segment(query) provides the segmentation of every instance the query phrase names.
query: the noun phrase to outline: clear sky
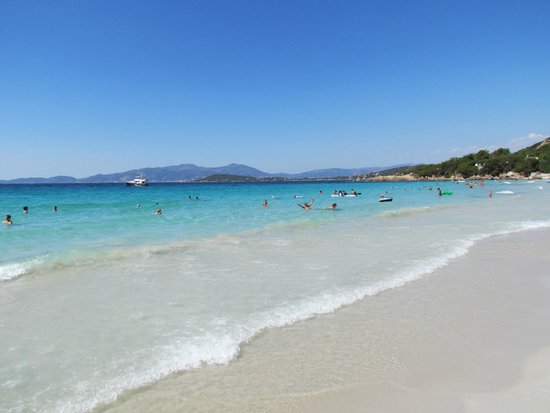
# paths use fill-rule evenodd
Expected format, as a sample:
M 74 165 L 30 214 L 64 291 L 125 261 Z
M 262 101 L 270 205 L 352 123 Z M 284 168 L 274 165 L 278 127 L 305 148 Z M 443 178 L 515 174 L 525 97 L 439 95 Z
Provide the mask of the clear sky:
M 298 172 L 317 168 L 379 166 L 401 163 L 437 162 L 483 148 L 522 147 L 550 135 L 550 1 L 439 1 L 389 0 L 337 1 L 267 0 L 236 1 L 90 0 L 0 0 L 0 179 L 35 176 L 69 175 L 79 177 L 145 167 L 192 163 L 202 166 L 218 166 L 234 162 L 246 164 L 268 172 Z

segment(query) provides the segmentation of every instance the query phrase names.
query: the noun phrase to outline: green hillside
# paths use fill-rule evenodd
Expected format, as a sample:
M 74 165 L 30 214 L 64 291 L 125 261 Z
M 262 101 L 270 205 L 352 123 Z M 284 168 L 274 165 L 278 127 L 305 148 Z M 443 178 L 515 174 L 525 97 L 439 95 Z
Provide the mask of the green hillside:
M 550 173 L 550 138 L 548 138 L 536 144 L 513 153 L 509 149 L 501 148 L 492 152 L 485 150 L 481 150 L 476 153 L 471 153 L 459 158 L 453 158 L 438 164 L 424 164 L 411 167 L 407 172 L 412 173 L 420 177 L 425 177 L 440 176 L 448 178 L 455 176 L 460 176 L 467 178 L 478 176 L 498 176 L 509 172 L 513 172 L 527 176 L 534 172 Z

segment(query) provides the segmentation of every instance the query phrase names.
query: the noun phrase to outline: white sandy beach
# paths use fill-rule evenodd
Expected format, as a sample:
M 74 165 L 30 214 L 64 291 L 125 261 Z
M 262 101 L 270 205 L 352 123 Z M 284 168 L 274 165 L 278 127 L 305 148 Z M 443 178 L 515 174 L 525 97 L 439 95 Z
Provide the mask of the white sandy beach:
M 469 253 L 453 261 L 450 265 L 404 287 L 384 292 L 330 314 L 264 333 L 245 346 L 239 358 L 226 366 L 213 366 L 173 376 L 141 390 L 125 394 L 114 404 L 99 410 L 113 412 L 180 412 L 184 411 L 207 412 L 548 412 L 550 404 L 550 298 L 550 230 L 543 229 L 490 238 L 475 245 Z

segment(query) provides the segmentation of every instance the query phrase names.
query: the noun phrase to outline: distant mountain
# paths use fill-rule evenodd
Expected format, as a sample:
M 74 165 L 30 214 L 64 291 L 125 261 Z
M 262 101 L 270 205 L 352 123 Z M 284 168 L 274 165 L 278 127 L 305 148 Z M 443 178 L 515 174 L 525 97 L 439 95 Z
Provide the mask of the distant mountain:
M 245 165 L 231 164 L 220 167 L 202 167 L 192 164 L 182 164 L 180 165 L 163 167 L 145 168 L 137 169 L 119 173 L 94 175 L 89 177 L 77 180 L 78 182 L 87 183 L 111 183 L 124 182 L 132 179 L 141 174 L 151 182 L 187 182 L 200 179 L 212 175 L 221 174 L 251 176 L 256 178 L 270 176 L 269 174 Z
M 38 184 L 63 183 L 61 184 L 70 183 L 77 183 L 78 179 L 68 176 L 54 176 L 56 177 L 44 178 L 35 177 L 12 179 L 14 180 L 0 180 L 0 184 L 4 183 L 17 184 L 33 184 L 40 183 Z
M 221 174 L 215 174 L 196 180 L 199 182 L 258 182 L 259 178 L 248 176 L 241 175 Z
M 259 178 L 274 178 L 278 177 L 294 179 L 313 178 L 325 178 L 346 177 L 380 171 L 393 167 L 370 167 L 351 169 L 334 168 L 314 170 L 295 174 L 283 173 L 270 174 L 248 166 L 234 163 L 225 166 L 217 167 L 202 167 L 192 164 L 185 164 L 162 167 L 153 167 L 137 169 L 111 174 L 99 174 L 80 179 L 66 176 L 60 176 L 48 178 L 20 178 L 12 180 L 0 180 L 0 184 L 64 183 L 121 183 L 132 179 L 141 174 L 151 182 L 185 182 L 196 181 L 214 175 L 228 175 Z

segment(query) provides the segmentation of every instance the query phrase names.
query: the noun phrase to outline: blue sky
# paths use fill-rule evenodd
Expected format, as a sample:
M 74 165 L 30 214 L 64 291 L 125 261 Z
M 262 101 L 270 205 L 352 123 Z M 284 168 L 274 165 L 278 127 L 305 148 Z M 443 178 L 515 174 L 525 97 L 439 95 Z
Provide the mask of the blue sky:
M 268 172 L 296 172 L 319 168 L 381 166 L 403 163 L 437 162 L 483 148 L 522 147 L 550 135 L 550 1 L 535 1 L 257 1 L 0 0 L 0 140 L 2 147 L 0 179 L 34 176 L 69 175 L 79 177 L 143 167 L 191 163 L 203 166 L 218 166 L 234 162 L 246 164 Z

